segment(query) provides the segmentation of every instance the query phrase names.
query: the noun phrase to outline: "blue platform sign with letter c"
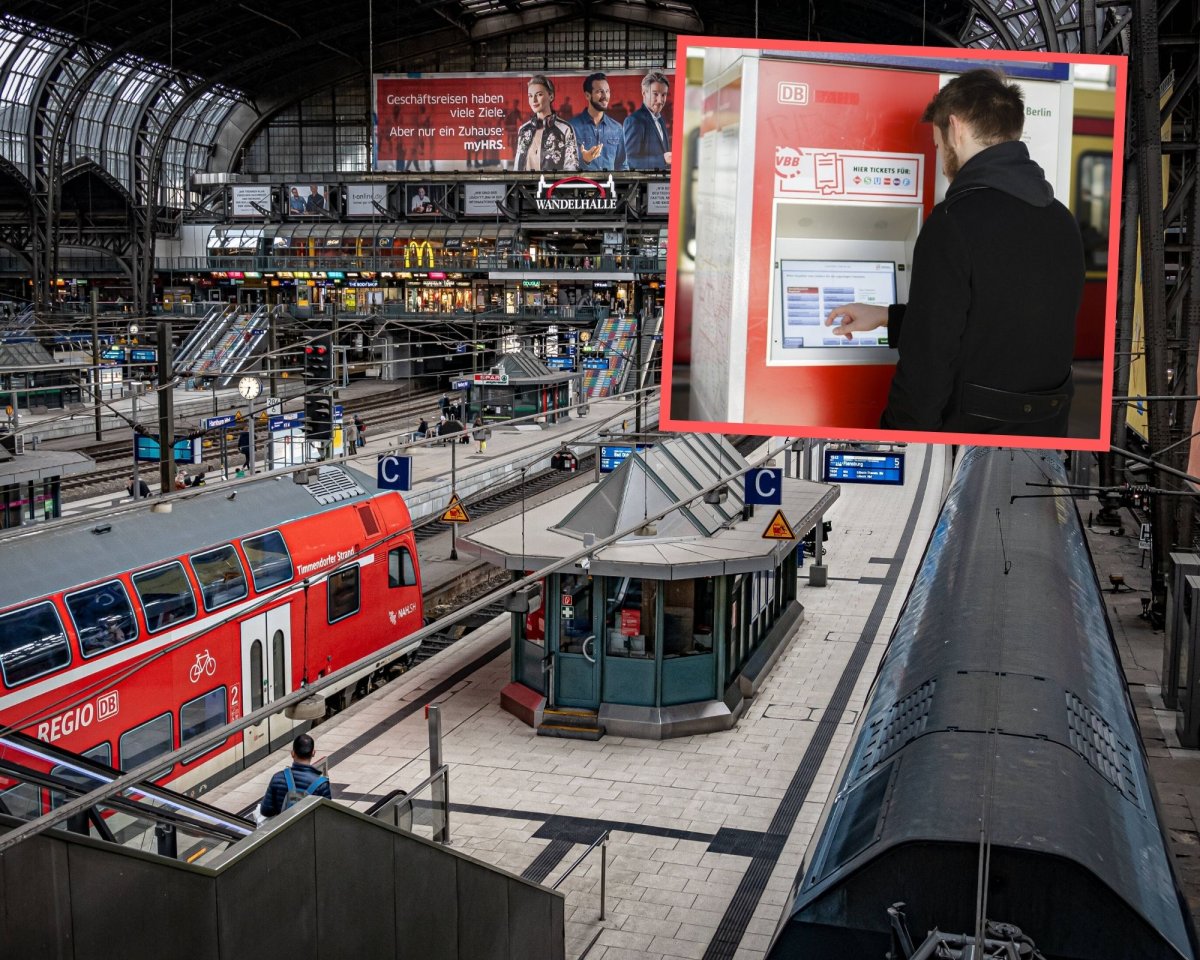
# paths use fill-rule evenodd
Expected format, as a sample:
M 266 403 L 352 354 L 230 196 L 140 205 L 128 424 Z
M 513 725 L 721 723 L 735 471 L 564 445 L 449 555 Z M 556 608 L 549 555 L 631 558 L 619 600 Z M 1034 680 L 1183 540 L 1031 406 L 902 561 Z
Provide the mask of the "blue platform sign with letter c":
M 406 491 L 411 490 L 412 468 L 412 457 L 405 455 L 383 455 L 378 458 L 377 469 L 377 484 L 380 489 Z
M 755 468 L 747 471 L 745 475 L 745 491 L 744 502 L 749 505 L 782 505 L 782 488 L 783 470 L 779 468 Z

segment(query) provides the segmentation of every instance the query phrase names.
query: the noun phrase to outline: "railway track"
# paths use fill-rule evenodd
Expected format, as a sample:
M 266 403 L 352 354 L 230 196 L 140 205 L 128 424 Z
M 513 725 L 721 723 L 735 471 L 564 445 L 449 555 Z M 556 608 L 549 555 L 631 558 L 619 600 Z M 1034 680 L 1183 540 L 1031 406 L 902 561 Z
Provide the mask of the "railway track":
M 363 416 L 368 425 L 368 439 L 411 425 L 423 414 L 428 415 L 436 406 L 436 399 L 443 391 L 433 389 L 416 392 L 397 390 L 347 400 L 343 405 L 346 412 Z M 93 444 L 80 448 L 80 452 L 92 458 L 99 468 L 77 476 L 64 477 L 61 483 L 62 494 L 82 498 L 116 492 L 126 487 L 132 474 L 133 464 L 128 439 Z M 205 447 L 203 465 L 206 472 L 215 472 L 221 469 L 220 446 L 215 442 L 211 447 Z M 256 458 L 264 456 L 267 440 L 264 430 L 256 433 Z M 236 445 L 236 440 L 230 440 L 228 454 L 232 468 L 242 460 Z M 298 409 L 301 404 L 293 400 L 291 406 Z M 157 466 L 149 465 L 154 472 Z

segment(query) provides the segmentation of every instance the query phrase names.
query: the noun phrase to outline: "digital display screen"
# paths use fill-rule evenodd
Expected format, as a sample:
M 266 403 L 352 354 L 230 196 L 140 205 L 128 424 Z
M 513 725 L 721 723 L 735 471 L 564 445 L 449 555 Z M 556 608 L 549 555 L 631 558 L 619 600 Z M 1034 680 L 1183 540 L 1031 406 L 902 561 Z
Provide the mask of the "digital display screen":
M 847 338 L 837 333 L 838 326 L 825 326 L 825 317 L 837 307 L 856 302 L 886 306 L 896 302 L 896 264 L 890 261 L 782 260 L 778 271 L 783 345 L 784 350 L 818 347 L 889 347 L 887 327 L 882 327 Z
M 903 485 L 905 453 L 862 453 L 825 449 L 824 454 L 823 481 L 828 482 L 882 484 L 891 485 Z
M 623 461 L 633 454 L 633 445 L 602 445 L 600 449 L 600 473 L 606 473 L 615 471 Z M 647 448 L 640 444 L 637 449 L 640 453 Z

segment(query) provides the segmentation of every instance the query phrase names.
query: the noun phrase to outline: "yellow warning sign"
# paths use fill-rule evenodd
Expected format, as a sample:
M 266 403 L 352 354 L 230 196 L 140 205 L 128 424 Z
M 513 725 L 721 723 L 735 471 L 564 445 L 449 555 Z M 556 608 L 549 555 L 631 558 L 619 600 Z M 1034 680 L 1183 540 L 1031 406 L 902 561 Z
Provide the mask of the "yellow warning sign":
M 446 509 L 440 517 L 441 522 L 456 523 L 465 523 L 469 522 L 469 517 L 460 499 L 457 494 L 453 494 Z
M 782 510 L 777 510 L 762 535 L 764 539 L 795 539 L 795 535 Z

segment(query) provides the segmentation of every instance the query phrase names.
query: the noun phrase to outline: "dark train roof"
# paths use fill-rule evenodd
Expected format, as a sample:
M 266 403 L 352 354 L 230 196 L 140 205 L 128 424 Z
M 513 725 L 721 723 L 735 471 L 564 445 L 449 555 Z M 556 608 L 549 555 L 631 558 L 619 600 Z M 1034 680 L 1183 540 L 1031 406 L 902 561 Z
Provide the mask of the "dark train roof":
M 30 528 L 28 534 L 0 542 L 0 609 L 86 582 L 90 582 L 233 539 L 370 497 L 375 484 L 361 473 L 327 466 L 320 468 L 320 477 L 307 485 L 296 484 L 288 474 L 237 486 L 232 501 L 230 488 L 214 487 L 199 488 L 193 497 L 182 493 L 171 498 L 171 513 L 153 513 L 150 507 L 158 498 L 147 500 L 144 507 L 108 517 Z
M 912 931 L 974 932 L 976 866 L 985 812 L 992 846 L 987 917 L 1019 925 L 1047 957 L 1193 957 L 1189 926 L 1182 911 L 1132 708 L 1074 503 L 1028 484 L 1064 483 L 1065 473 L 1056 453 L 975 449 L 965 455 L 891 640 L 791 911 L 772 957 L 812 956 L 847 947 L 837 929 L 886 938 L 888 906 L 904 900 Z

